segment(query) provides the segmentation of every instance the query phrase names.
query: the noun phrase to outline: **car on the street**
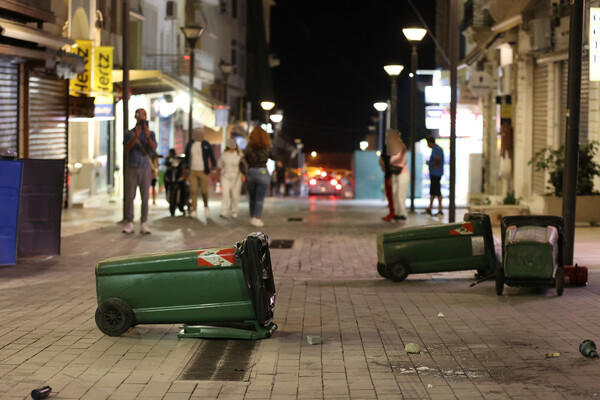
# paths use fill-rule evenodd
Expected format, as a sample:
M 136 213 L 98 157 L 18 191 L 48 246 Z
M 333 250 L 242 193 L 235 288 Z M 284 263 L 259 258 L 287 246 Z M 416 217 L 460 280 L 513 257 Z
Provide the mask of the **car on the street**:
M 332 174 L 328 173 L 325 171 L 316 171 L 319 173 L 312 177 L 308 179 L 308 195 L 328 195 L 341 196 L 343 187 L 339 179 L 338 179 Z

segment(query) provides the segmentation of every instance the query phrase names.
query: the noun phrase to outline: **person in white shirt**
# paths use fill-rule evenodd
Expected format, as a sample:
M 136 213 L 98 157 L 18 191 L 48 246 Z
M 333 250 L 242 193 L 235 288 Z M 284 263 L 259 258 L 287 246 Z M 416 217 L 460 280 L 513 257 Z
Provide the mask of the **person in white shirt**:
M 216 162 L 212 148 L 209 142 L 204 139 L 204 135 L 202 130 L 194 131 L 193 138 L 186 146 L 184 164 L 188 171 L 188 178 L 190 185 L 190 192 L 192 204 L 191 208 L 190 217 L 197 217 L 197 210 L 198 188 L 201 190 L 206 216 L 210 215 L 208 204 L 208 188 L 211 170 L 216 167 Z
M 241 191 L 242 181 L 242 174 L 240 168 L 240 164 L 243 160 L 243 153 L 237 147 L 237 141 L 233 138 L 227 139 L 227 146 L 220 158 L 217 165 L 220 172 L 220 178 L 222 190 L 222 203 L 220 216 L 226 219 L 231 211 L 231 218 L 237 218 L 238 214 L 238 205 Z
M 400 133 L 397 129 L 388 129 L 387 133 L 387 146 L 390 157 L 390 167 L 392 186 L 393 198 L 395 214 L 393 218 L 396 222 L 407 220 L 406 206 L 405 206 L 408 188 L 410 180 L 409 170 L 407 164 L 407 148 L 402 139 Z

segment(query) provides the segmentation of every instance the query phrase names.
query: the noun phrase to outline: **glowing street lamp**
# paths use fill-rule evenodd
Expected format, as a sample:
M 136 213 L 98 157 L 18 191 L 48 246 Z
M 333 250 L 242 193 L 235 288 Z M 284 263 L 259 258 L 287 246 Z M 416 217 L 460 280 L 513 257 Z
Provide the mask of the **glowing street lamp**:
M 185 26 L 180 28 L 185 37 L 187 42 L 190 49 L 190 61 L 189 84 L 189 103 L 188 126 L 188 141 L 192 141 L 193 119 L 193 84 L 195 69 L 195 53 L 194 49 L 197 41 L 203 33 L 203 27 L 199 26 Z
M 312 151 L 311 153 L 311 157 L 313 157 L 313 158 L 317 157 L 317 153 L 316 151 Z
M 401 65 L 387 65 L 383 68 L 391 78 L 392 82 L 391 91 L 391 123 L 390 127 L 397 130 L 397 77 L 402 71 L 404 67 Z
M 269 111 L 274 108 L 275 104 L 274 102 L 270 101 L 262 101 L 260 104 L 262 109 L 265 111 L 265 123 L 268 124 L 269 120 Z
M 404 28 L 403 33 L 412 45 L 411 64 L 411 94 L 410 117 L 410 136 L 409 143 L 411 154 L 411 161 L 410 172 L 411 176 L 410 183 L 410 212 L 414 214 L 415 210 L 414 206 L 416 169 L 415 164 L 416 157 L 415 154 L 416 130 L 416 73 L 418 61 L 417 45 L 422 40 L 426 33 L 426 29 L 418 28 Z
M 387 102 L 377 102 L 373 104 L 374 108 L 379 112 L 379 121 L 378 144 L 378 150 L 382 150 L 382 144 L 384 132 L 384 123 L 383 125 L 384 117 L 384 113 L 387 109 L 388 105 Z

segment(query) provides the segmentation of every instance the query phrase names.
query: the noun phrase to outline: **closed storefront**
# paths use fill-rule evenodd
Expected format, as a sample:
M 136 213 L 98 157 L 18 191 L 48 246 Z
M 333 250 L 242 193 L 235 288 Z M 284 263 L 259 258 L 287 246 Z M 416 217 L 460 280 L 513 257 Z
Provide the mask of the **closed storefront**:
M 579 136 L 581 144 L 587 142 L 589 126 L 589 99 L 590 95 L 589 72 L 589 53 L 585 52 L 582 57 L 582 62 L 580 100 L 580 117 Z M 559 144 L 564 146 L 566 137 L 566 119 L 568 83 L 568 60 L 560 61 L 560 121 Z
M 532 150 L 534 154 L 546 147 L 549 118 L 548 108 L 549 64 L 537 64 L 534 69 L 533 102 L 533 131 Z M 535 194 L 543 194 L 545 191 L 545 181 L 544 172 L 533 169 L 532 176 L 532 192 Z
M 29 122 L 28 157 L 43 159 L 67 159 L 67 121 L 68 115 L 67 104 L 67 81 L 35 70 L 30 70 L 29 81 Z
M 9 157 L 16 157 L 18 154 L 18 96 L 19 90 L 18 85 L 19 79 L 19 71 L 18 64 L 12 62 L 13 60 L 8 57 L 0 57 L 0 156 Z

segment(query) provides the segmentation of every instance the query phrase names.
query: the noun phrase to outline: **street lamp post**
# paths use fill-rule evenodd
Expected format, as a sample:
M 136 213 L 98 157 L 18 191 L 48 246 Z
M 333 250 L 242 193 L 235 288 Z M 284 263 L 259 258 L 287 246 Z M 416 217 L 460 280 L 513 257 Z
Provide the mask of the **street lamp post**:
M 273 143 L 274 141 L 273 149 L 275 158 L 277 158 L 277 135 L 278 127 L 281 122 L 283 119 L 283 115 L 279 113 L 275 114 L 270 115 L 270 120 L 274 123 L 273 130 Z
M 402 31 L 412 45 L 411 64 L 411 93 L 410 116 L 410 139 L 411 163 L 410 172 L 411 176 L 410 181 L 410 212 L 415 213 L 414 202 L 415 195 L 416 161 L 415 149 L 416 135 L 416 73 L 418 61 L 417 45 L 422 39 L 426 33 L 426 30 L 421 28 L 407 28 Z
M 197 41 L 201 35 L 203 31 L 203 27 L 199 26 L 188 26 L 180 27 L 183 33 L 190 49 L 190 61 L 189 84 L 189 104 L 188 127 L 188 141 L 192 141 L 193 113 L 193 92 L 194 90 L 193 85 L 195 62 L 195 55 L 194 48 Z
M 261 108 L 265 111 L 265 124 L 268 124 L 269 122 L 269 111 L 274 108 L 275 104 L 274 102 L 270 101 L 263 101 L 259 104 L 261 104 Z
M 221 61 L 219 65 L 219 68 L 223 77 L 223 101 L 227 109 L 228 107 L 228 99 L 227 95 L 228 83 L 228 79 L 233 71 L 235 65 Z M 222 149 L 226 149 L 227 131 L 227 127 L 229 120 L 229 114 L 227 110 L 226 111 L 228 119 L 225 126 L 221 128 L 223 129 L 222 136 Z
M 397 129 L 397 76 L 400 74 L 404 67 L 401 65 L 385 65 L 384 69 L 388 75 L 390 75 L 392 83 L 391 88 L 391 120 L 390 127 L 393 129 Z
M 379 127 L 377 149 L 382 152 L 383 139 L 384 133 L 384 113 L 387 109 L 388 106 L 386 102 L 376 102 L 373 106 L 379 113 Z

